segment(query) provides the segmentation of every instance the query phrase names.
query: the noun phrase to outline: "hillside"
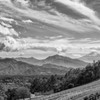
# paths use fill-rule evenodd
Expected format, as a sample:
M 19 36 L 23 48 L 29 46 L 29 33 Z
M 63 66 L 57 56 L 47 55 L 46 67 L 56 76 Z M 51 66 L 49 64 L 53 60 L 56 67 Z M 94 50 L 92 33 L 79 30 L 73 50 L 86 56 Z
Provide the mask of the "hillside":
M 47 100 L 84 100 L 82 99 L 86 96 L 88 96 L 95 93 L 100 91 L 100 80 L 94 82 L 81 86 L 71 89 L 66 90 L 58 93 L 47 96 L 41 97 L 36 97 L 35 100 L 42 100 L 40 99 Z M 35 98 L 31 99 L 34 100 L 34 99 Z
M 52 65 L 48 64 L 50 65 L 45 65 L 41 66 L 33 65 L 20 61 L 18 61 L 12 58 L 7 58 L 5 59 L 0 59 L 0 75 L 44 75 L 57 74 L 62 75 L 60 74 L 65 74 L 68 70 L 67 68 L 63 68 L 60 66 Z
M 85 62 L 77 59 L 73 59 L 71 58 L 58 55 L 52 55 L 54 56 L 50 56 L 45 59 L 41 60 L 40 60 L 33 58 L 18 58 L 15 60 L 26 62 L 30 64 L 37 65 L 51 64 L 59 66 L 61 66 L 69 68 L 69 67 L 72 68 L 70 67 L 77 68 L 81 68 L 86 66 L 88 64 Z

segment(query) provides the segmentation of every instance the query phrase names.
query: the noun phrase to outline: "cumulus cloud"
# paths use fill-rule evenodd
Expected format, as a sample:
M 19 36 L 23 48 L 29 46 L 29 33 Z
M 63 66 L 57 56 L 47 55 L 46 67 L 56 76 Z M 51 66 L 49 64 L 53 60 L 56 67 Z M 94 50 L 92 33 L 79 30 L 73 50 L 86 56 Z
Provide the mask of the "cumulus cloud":
M 16 50 L 16 46 L 18 49 L 18 42 L 12 37 L 8 36 L 5 38 L 1 38 L 0 43 L 0 50 L 3 51 L 12 51 Z

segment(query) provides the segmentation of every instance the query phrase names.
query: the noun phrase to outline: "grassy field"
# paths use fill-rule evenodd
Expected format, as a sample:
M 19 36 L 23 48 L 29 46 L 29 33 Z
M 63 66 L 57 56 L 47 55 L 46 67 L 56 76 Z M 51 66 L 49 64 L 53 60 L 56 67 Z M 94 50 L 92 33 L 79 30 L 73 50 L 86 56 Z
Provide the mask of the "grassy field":
M 81 86 L 71 89 L 64 91 L 54 94 L 48 96 L 44 96 L 31 99 L 33 100 L 83 100 L 84 97 L 96 92 L 99 92 L 100 90 L 100 80 L 94 82 Z

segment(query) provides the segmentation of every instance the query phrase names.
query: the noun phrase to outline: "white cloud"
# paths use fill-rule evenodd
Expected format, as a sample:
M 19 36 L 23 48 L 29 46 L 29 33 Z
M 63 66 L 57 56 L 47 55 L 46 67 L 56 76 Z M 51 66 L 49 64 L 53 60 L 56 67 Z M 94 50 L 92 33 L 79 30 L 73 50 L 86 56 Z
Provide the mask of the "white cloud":
M 2 22 L 1 21 L 1 25 L 5 27 L 11 28 L 12 26 L 6 23 Z
M 31 49 L 37 49 L 44 50 L 42 49 L 46 50 L 44 49 L 51 50 L 56 51 L 54 50 L 59 51 L 63 51 L 61 50 L 66 48 L 67 45 L 67 47 L 71 47 L 71 45 L 70 45 L 68 40 L 63 39 L 49 40 L 43 40 L 28 38 L 19 38 L 15 39 L 12 37 L 7 36 L 6 38 L 2 38 L 0 42 L 0 43 L 4 45 L 3 47 L 1 44 L 1 49 L 0 50 L 3 49 L 1 50 L 8 51 L 17 51 Z
M 11 23 L 14 22 L 14 19 L 4 17 L 0 15 L 0 20 L 7 21 Z
M 75 1 L 69 0 L 56 0 L 56 1 L 61 3 L 72 9 L 77 12 L 86 16 L 92 20 L 95 24 L 100 25 L 100 19 L 96 16 L 96 12 L 90 8 L 85 5 L 84 3 L 80 2 L 78 1 L 80 0 L 73 0 Z
M 1 51 L 12 52 L 19 52 L 23 50 L 23 55 L 25 54 L 24 51 L 27 50 L 36 50 L 36 51 L 40 50 L 41 52 L 38 53 L 44 54 L 43 53 L 42 51 L 51 51 L 52 53 L 54 52 L 58 52 L 62 54 L 70 54 L 74 56 L 78 56 L 78 57 L 86 53 L 90 52 L 94 50 L 99 50 L 100 46 L 100 40 L 93 40 L 90 38 L 81 39 L 67 38 L 62 36 L 54 37 L 45 37 L 45 39 L 26 38 L 22 38 L 18 37 L 18 34 L 12 27 L 4 23 L 1 23 L 0 28 L 0 33 L 5 36 L 7 37 L 5 38 L 0 38 L 0 49 Z M 63 15 L 57 12 L 57 15 L 55 16 L 48 13 L 44 11 L 40 11 L 28 9 L 28 8 L 24 10 L 25 9 L 20 9 L 12 5 L 12 4 L 10 5 L 6 3 L 7 6 L 14 8 L 12 13 L 14 16 L 14 10 L 18 11 L 18 13 L 17 13 L 20 19 L 20 17 L 21 16 L 25 16 L 25 19 L 27 16 L 27 19 L 36 19 L 43 22 L 51 24 L 67 29 L 78 32 L 83 32 L 92 31 L 95 29 L 100 30 L 99 23 L 100 25 L 100 19 L 96 16 L 95 12 L 84 4 L 79 1 L 81 0 L 55 0 L 58 2 L 62 3 L 68 7 L 72 9 L 78 13 L 82 14 L 88 17 L 88 19 L 82 19 L 76 20 L 71 18 L 66 15 Z M 3 20 L 4 22 L 8 21 L 6 22 L 12 23 L 13 19 L 11 19 L 4 17 L 0 17 L 0 20 Z M 21 19 L 26 24 L 31 22 L 31 20 L 25 20 Z M 13 36 L 17 36 L 16 38 L 12 37 Z M 21 17 L 22 18 L 24 17 Z
M 97 16 L 96 16 L 94 11 L 93 10 L 78 2 L 78 0 L 71 1 L 69 0 L 57 0 L 55 1 L 60 2 L 64 4 L 74 10 L 84 15 L 85 15 L 91 19 L 90 22 L 91 20 L 91 24 L 86 22 L 82 20 L 83 21 L 77 20 L 72 18 L 67 16 L 68 15 L 64 15 L 56 11 L 57 16 L 56 14 L 56 16 L 46 12 L 46 11 L 33 10 L 28 8 L 24 9 L 19 8 L 10 3 L 8 4 L 4 2 L 2 2 L 2 3 L 11 8 L 16 11 L 17 11 L 18 16 L 26 16 L 27 18 L 36 19 L 43 22 L 54 25 L 64 28 L 68 30 L 70 30 L 78 32 L 83 32 L 92 31 L 96 29 L 96 30 L 100 30 L 99 26 L 97 26 L 99 23 L 100 22 Z M 13 13 L 15 14 L 14 11 Z
M 12 28 L 10 28 L 0 25 L 0 32 L 1 34 L 6 36 L 7 35 L 11 35 L 9 36 L 13 35 L 18 36 L 18 33 Z
M 65 54 L 67 53 L 72 54 L 75 56 L 78 55 L 78 56 L 82 54 L 82 55 L 86 53 L 90 52 L 94 50 L 98 50 L 96 49 L 100 48 L 100 41 L 94 40 L 88 38 L 77 40 L 70 38 L 62 38 L 58 39 L 60 38 L 53 40 L 38 39 L 28 38 L 14 38 L 7 36 L 9 37 L 3 38 L 1 38 L 0 41 L 0 50 L 3 51 L 12 52 L 19 51 L 17 52 L 24 50 L 34 50 L 47 51 L 58 52 L 62 54 L 62 53 Z
M 16 0 L 16 2 L 21 4 L 23 6 L 27 6 L 25 7 L 29 6 L 29 1 L 27 0 Z
M 21 22 L 28 23 L 34 23 L 30 20 L 24 20 Z

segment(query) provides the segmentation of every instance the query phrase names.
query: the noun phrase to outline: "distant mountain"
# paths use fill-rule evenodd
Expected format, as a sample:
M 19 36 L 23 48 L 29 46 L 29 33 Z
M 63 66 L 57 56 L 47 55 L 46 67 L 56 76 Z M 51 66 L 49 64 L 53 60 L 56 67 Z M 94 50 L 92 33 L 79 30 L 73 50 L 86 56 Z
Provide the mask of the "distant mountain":
M 46 75 L 57 74 L 61 75 L 66 73 L 69 69 L 68 68 L 64 68 L 63 66 L 63 68 L 60 66 L 53 65 L 49 64 L 41 66 L 33 65 L 26 63 L 27 62 L 18 61 L 12 58 L 7 58 L 5 59 L 0 59 L 0 75 Z
M 38 60 L 34 58 L 18 58 L 15 60 L 26 62 L 30 64 L 37 65 L 41 66 L 45 64 L 51 64 L 59 66 L 61 66 L 69 68 L 69 67 L 72 68 L 70 67 L 77 68 L 84 67 L 88 64 L 85 62 L 77 59 L 73 59 L 71 58 L 58 55 L 53 55 L 55 56 L 50 56 L 45 59 L 41 60 Z
M 73 59 L 71 58 L 58 55 L 53 55 L 55 56 L 51 56 L 45 59 L 44 62 L 47 63 L 58 65 L 67 67 L 71 67 L 75 68 L 80 67 L 78 68 L 83 67 L 88 63 L 86 63 L 77 59 Z
M 100 54 L 96 52 L 92 52 L 80 58 L 79 59 L 86 62 L 90 62 L 90 63 L 94 61 L 95 60 L 96 61 L 100 60 Z
M 26 58 L 22 57 L 16 58 L 17 61 L 20 61 L 28 63 L 34 65 L 40 65 L 38 66 L 42 65 L 40 60 L 36 59 L 33 57 Z

